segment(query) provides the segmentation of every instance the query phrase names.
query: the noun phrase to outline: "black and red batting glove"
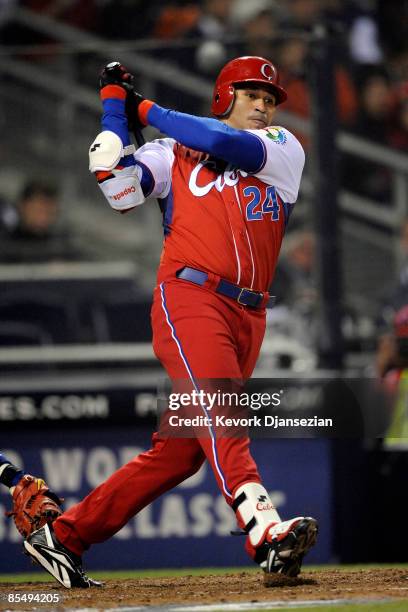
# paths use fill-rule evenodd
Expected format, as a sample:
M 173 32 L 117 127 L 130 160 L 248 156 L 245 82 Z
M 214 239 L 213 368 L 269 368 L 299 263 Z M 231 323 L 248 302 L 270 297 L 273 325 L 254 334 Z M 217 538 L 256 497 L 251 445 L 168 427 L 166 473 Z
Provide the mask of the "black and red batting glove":
M 114 61 L 106 65 L 101 72 L 99 78 L 99 87 L 102 97 L 106 92 L 105 88 L 114 85 L 122 87 L 126 92 L 126 98 L 125 109 L 128 121 L 129 130 L 142 129 L 146 126 L 141 120 L 139 116 L 139 105 L 146 100 L 142 95 L 134 90 L 134 76 L 120 62 Z

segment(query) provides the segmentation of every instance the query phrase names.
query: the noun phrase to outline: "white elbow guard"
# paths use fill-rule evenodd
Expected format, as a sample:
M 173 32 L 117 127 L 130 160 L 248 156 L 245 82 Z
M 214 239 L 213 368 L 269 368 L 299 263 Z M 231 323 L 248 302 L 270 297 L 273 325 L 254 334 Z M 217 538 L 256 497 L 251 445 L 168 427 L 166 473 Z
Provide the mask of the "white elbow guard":
M 113 177 L 100 183 L 99 186 L 110 205 L 114 210 L 123 211 L 128 210 L 143 203 L 145 199 L 140 183 L 137 166 L 132 166 L 115 172 Z
M 111 131 L 103 131 L 96 137 L 89 150 L 89 169 L 91 172 L 102 171 L 109 171 L 116 167 L 122 157 L 134 153 L 135 149 L 134 145 L 130 145 L 123 147 L 122 141 L 118 135 Z

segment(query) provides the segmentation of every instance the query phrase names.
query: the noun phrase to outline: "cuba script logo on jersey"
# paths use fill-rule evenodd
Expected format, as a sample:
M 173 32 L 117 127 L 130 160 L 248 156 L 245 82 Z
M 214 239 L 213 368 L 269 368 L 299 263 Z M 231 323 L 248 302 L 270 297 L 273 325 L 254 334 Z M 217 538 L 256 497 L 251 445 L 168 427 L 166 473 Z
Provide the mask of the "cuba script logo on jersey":
M 265 128 L 266 134 L 267 137 L 277 144 L 285 144 L 287 141 L 287 137 L 283 130 L 281 128 L 277 127 L 267 127 L 269 128 Z
M 201 171 L 206 167 L 209 169 L 215 168 L 215 165 L 213 161 L 205 161 L 197 163 L 197 165 L 191 173 L 189 183 L 189 189 L 195 196 L 202 197 L 206 196 L 214 186 L 221 193 L 225 186 L 234 187 L 239 181 L 240 176 L 245 177 L 249 175 L 246 172 L 232 168 L 229 164 L 223 174 L 219 174 L 216 179 L 209 182 L 203 185 L 199 185 L 199 176 Z

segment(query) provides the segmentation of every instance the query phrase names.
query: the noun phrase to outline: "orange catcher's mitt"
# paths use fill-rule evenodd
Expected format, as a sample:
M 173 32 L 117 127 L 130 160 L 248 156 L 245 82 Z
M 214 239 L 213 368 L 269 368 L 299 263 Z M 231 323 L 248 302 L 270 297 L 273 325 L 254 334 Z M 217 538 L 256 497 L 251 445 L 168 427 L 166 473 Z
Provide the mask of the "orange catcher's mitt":
M 14 521 L 17 529 L 25 539 L 33 532 L 40 528 L 46 523 L 52 523 L 62 512 L 61 505 L 63 500 L 61 499 L 53 492 L 49 488 L 43 480 L 29 475 L 24 475 L 16 486 L 13 493 L 13 511 L 5 513 L 9 516 L 13 516 Z

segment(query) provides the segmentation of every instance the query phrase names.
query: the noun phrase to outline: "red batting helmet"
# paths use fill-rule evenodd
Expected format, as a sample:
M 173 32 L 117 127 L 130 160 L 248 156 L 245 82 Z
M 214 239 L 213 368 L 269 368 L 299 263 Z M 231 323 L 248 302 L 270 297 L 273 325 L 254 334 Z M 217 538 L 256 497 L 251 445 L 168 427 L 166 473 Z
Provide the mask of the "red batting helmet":
M 275 96 L 277 105 L 283 102 L 287 99 L 287 93 L 279 84 L 279 76 L 276 67 L 269 61 L 263 57 L 253 56 L 244 56 L 235 59 L 226 64 L 222 69 L 217 78 L 214 90 L 211 109 L 213 115 L 220 117 L 228 114 L 232 108 L 234 100 L 235 94 L 234 84 L 249 83 L 255 83 L 262 87 L 267 87 Z

